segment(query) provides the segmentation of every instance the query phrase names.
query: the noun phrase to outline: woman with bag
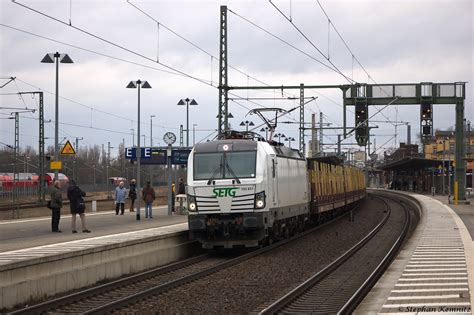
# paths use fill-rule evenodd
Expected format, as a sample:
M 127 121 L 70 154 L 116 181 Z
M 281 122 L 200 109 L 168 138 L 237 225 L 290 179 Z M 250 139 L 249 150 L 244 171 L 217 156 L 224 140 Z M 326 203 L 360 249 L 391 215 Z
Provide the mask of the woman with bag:
M 56 180 L 55 182 L 54 180 L 53 188 L 51 192 L 51 199 L 49 203 L 49 207 L 52 211 L 52 232 L 58 232 L 58 233 L 62 232 L 59 228 L 60 217 L 62 205 L 62 195 L 60 191 L 61 186 L 60 182 Z
M 87 194 L 80 189 L 77 185 L 74 180 L 71 180 L 70 184 L 67 191 L 67 196 L 70 201 L 70 209 L 72 216 L 71 225 L 72 229 L 72 233 L 77 233 L 76 226 L 76 214 L 79 214 L 80 218 L 81 218 L 82 230 L 83 233 L 90 233 L 91 231 L 86 228 L 85 215 L 85 205 L 83 197 Z

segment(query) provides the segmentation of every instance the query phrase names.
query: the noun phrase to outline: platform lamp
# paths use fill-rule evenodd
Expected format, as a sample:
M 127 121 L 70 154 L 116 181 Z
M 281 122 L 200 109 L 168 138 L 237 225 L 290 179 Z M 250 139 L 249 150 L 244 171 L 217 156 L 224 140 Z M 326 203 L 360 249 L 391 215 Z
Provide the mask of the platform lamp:
M 59 80 L 59 63 L 73 63 L 72 59 L 66 54 L 62 54 L 58 52 L 54 53 L 49 53 L 45 55 L 41 61 L 41 63 L 56 63 L 56 69 L 55 102 L 55 143 L 54 147 L 55 155 L 55 161 L 59 160 L 58 136 L 58 120 L 59 112 L 58 108 L 59 98 L 58 100 L 59 90 L 58 92 L 59 86 L 58 82 Z M 58 180 L 58 171 L 57 168 L 54 172 L 54 180 Z
M 186 120 L 186 146 L 189 147 L 189 105 L 198 105 L 198 103 L 193 99 L 185 98 L 187 99 L 182 99 L 176 104 L 179 105 L 186 105 L 187 109 Z
M 261 128 L 260 132 L 261 130 L 261 132 L 265 132 L 265 140 L 268 140 L 268 133 L 269 127 L 264 127 L 266 128 Z
M 246 126 L 246 130 L 248 133 L 248 127 L 251 126 L 255 126 L 255 124 L 251 121 L 242 121 L 240 124 L 240 126 Z
M 281 139 L 282 137 L 285 138 L 286 136 L 284 134 L 280 133 L 276 133 L 274 136 L 274 138 L 277 138 L 277 136 L 279 140 L 277 141 L 280 143 L 281 143 Z
M 137 179 L 136 190 L 139 194 L 140 184 L 140 160 L 141 156 L 140 137 L 140 88 L 148 89 L 152 88 L 150 84 L 146 81 L 136 80 L 138 81 L 130 81 L 126 88 L 138 88 L 138 110 L 137 143 L 136 155 L 137 163 Z M 140 220 L 140 198 L 137 198 L 136 201 L 137 202 L 136 209 L 136 220 Z
M 296 140 L 292 137 L 289 137 L 285 138 L 285 141 L 288 141 L 288 145 L 291 149 L 291 141 L 295 141 Z

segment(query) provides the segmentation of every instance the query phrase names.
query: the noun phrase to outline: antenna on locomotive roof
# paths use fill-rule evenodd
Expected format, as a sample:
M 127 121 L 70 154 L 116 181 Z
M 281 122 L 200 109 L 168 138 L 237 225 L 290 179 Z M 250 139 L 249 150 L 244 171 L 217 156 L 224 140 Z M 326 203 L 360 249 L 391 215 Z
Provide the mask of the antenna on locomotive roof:
M 259 109 L 254 109 L 250 110 L 246 116 L 248 115 L 257 114 L 267 126 L 270 132 L 269 139 L 272 139 L 274 130 L 276 129 L 277 123 L 277 119 L 282 116 L 289 112 L 281 108 L 257 108 Z M 273 118 L 269 118 L 264 115 L 265 112 L 275 113 L 275 117 Z

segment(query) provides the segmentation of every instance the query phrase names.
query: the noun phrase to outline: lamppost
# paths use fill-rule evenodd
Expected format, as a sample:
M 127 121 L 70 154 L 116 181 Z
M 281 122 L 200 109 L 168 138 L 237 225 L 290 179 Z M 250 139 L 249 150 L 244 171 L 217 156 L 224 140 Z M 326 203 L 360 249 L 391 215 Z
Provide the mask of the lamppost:
M 190 147 L 189 146 L 189 105 L 198 105 L 198 103 L 193 99 L 185 98 L 187 99 L 182 99 L 176 104 L 179 105 L 186 105 L 187 109 L 186 120 L 186 146 Z
M 292 137 L 289 137 L 285 138 L 285 141 L 288 141 L 288 145 L 291 149 L 291 141 L 295 141 L 296 140 Z
M 260 132 L 261 130 L 261 132 L 265 132 L 265 140 L 268 140 L 268 133 L 269 127 L 264 127 L 266 128 L 261 128 Z
M 58 120 L 59 116 L 58 105 L 58 97 L 59 93 L 58 89 L 59 83 L 58 85 L 59 75 L 59 63 L 73 63 L 72 59 L 66 54 L 61 54 L 57 52 L 53 54 L 51 53 L 45 55 L 41 62 L 42 63 L 52 63 L 56 62 L 56 79 L 55 102 L 55 143 L 54 147 L 55 155 L 55 161 L 59 160 L 58 136 Z M 57 168 L 54 172 L 54 179 L 57 180 L 58 178 L 58 172 Z
M 446 137 L 444 137 L 442 141 L 443 147 L 443 154 L 442 161 L 443 159 L 442 177 L 442 192 L 444 196 L 446 193 L 445 181 L 446 171 L 445 163 L 446 143 Z
M 286 136 L 284 134 L 280 133 L 276 133 L 274 136 L 274 138 L 277 138 L 277 136 L 279 140 L 277 141 L 280 143 L 281 143 L 281 139 L 282 137 L 285 138 Z
M 152 131 L 153 127 L 152 122 L 153 117 L 157 117 L 154 115 L 150 115 L 150 147 L 153 147 L 153 142 Z
M 193 147 L 195 144 L 195 127 L 199 124 L 193 124 Z
M 146 146 L 146 135 L 144 134 L 142 134 L 143 140 L 143 146 Z
M 242 121 L 240 124 L 240 126 L 246 126 L 246 130 L 248 133 L 248 127 L 251 126 L 255 126 L 253 122 L 251 121 Z
M 137 194 L 139 194 L 140 188 L 140 160 L 141 156 L 140 137 L 140 88 L 151 88 L 151 85 L 146 81 L 136 80 L 138 81 L 131 81 L 125 88 L 138 88 L 138 116 L 137 129 L 137 147 L 136 151 L 137 167 L 137 181 L 136 188 Z M 136 220 L 140 220 L 140 198 L 135 199 L 137 203 L 136 210 Z

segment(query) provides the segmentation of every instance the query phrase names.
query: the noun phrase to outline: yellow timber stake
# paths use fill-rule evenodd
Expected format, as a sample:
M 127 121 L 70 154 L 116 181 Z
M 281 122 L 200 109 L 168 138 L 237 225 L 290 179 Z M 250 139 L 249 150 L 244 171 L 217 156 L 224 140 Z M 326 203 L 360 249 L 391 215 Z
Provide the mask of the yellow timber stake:
M 457 205 L 458 205 L 458 181 L 455 181 L 454 184 L 454 204 Z

